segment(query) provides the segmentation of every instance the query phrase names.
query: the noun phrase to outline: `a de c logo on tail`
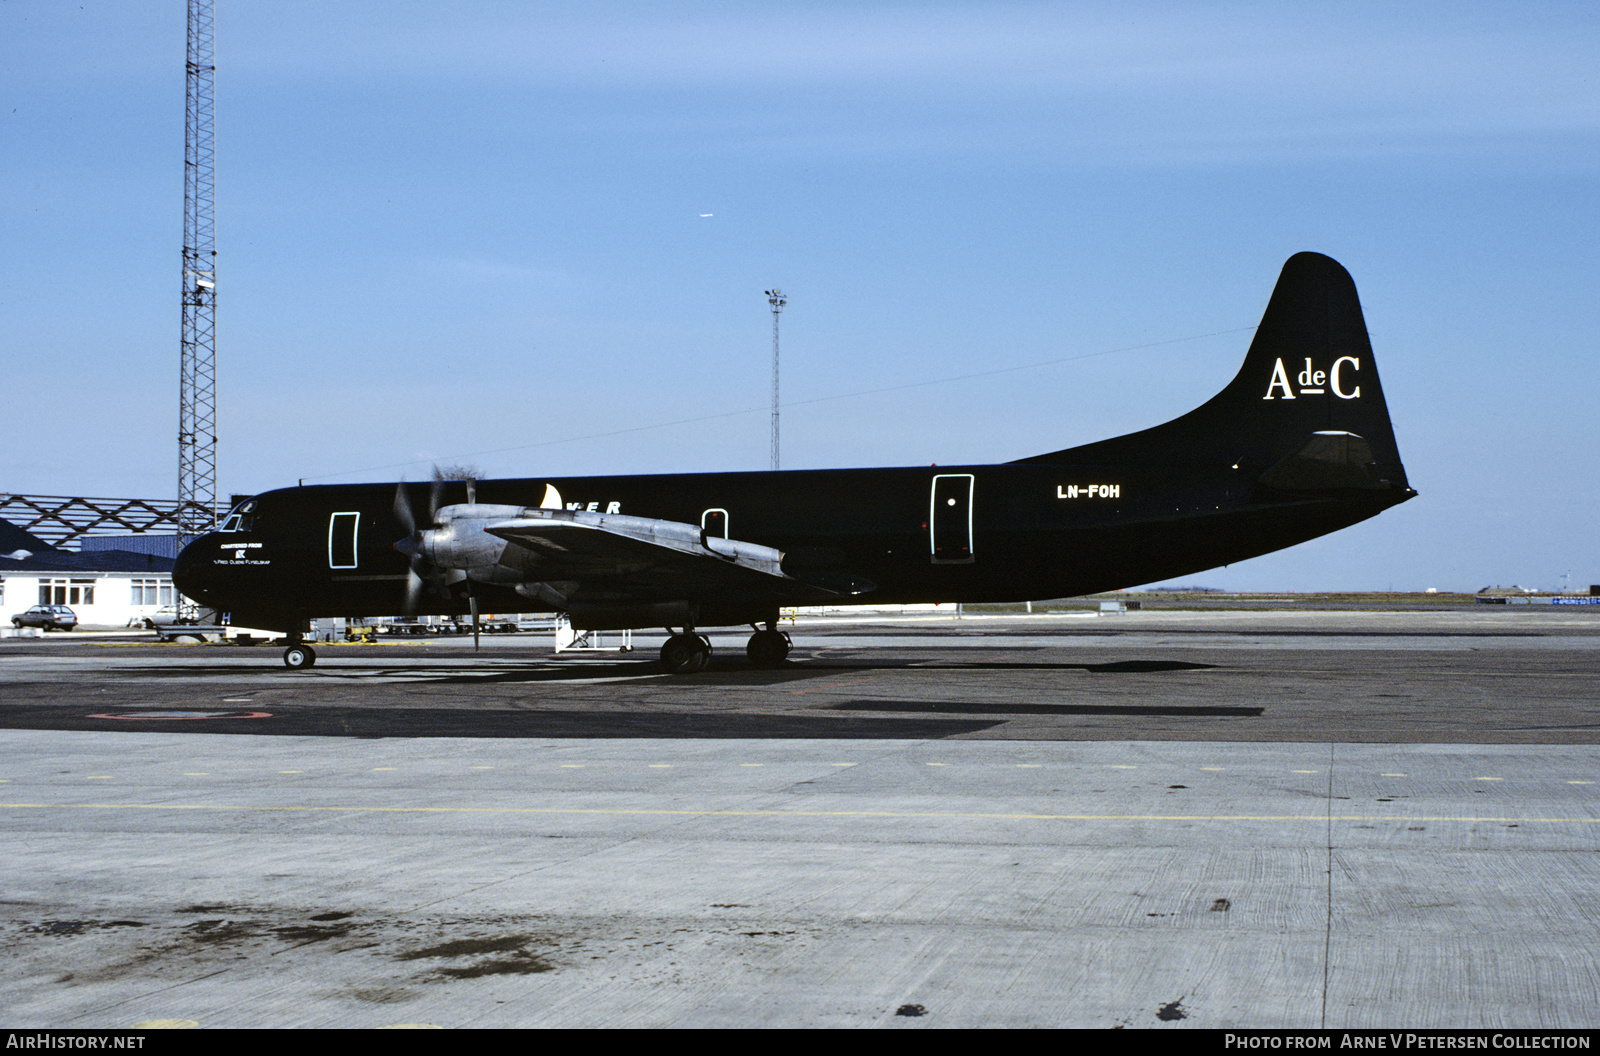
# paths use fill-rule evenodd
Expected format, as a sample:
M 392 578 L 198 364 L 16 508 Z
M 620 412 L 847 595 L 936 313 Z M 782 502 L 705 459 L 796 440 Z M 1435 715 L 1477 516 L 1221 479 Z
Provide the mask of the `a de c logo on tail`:
M 1284 399 L 1295 399 L 1299 395 L 1321 395 L 1329 392 L 1341 399 L 1359 398 L 1361 391 L 1358 383 L 1346 392 L 1343 386 L 1351 382 L 1349 375 L 1360 371 L 1360 360 L 1352 356 L 1341 356 L 1334 361 L 1331 368 L 1326 371 L 1316 369 L 1312 358 L 1308 357 L 1304 360 L 1305 368 L 1296 375 L 1298 390 L 1291 386 L 1282 358 L 1277 358 L 1264 400 L 1276 399 L 1279 392 Z

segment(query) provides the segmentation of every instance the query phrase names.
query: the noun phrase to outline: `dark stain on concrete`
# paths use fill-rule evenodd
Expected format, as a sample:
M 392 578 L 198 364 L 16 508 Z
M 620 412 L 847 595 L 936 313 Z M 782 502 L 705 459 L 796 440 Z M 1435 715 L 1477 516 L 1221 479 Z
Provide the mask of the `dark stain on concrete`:
M 443 966 L 436 969 L 436 978 L 467 979 L 498 975 L 519 975 L 536 974 L 555 970 L 555 964 L 526 948 L 537 939 L 527 933 L 498 937 L 458 939 L 397 955 L 396 960 L 407 961 L 470 958 L 493 954 L 501 955 L 462 965 Z

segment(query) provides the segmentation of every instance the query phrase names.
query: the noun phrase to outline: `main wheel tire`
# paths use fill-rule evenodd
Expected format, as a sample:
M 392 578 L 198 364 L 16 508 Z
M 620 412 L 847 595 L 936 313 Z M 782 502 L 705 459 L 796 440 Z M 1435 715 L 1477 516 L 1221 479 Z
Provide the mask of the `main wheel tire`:
M 772 668 L 780 666 L 785 662 L 791 647 L 789 636 L 785 633 L 773 630 L 760 630 L 753 634 L 747 644 L 747 655 L 752 665 L 761 668 Z
M 284 663 L 290 670 L 300 670 L 314 666 L 316 659 L 316 655 L 313 649 L 304 645 L 294 645 L 286 649 L 284 655 Z
M 661 662 L 668 672 L 674 674 L 687 674 L 699 672 L 707 666 L 711 652 L 709 644 L 705 639 L 697 635 L 680 634 L 671 636 L 663 645 L 661 652 Z

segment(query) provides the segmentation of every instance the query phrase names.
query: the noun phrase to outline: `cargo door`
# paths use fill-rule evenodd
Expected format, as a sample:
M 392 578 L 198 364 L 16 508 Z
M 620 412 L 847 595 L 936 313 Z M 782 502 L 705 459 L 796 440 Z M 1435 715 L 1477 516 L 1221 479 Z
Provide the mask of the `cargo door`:
M 928 520 L 931 561 L 937 564 L 974 563 L 973 536 L 973 500 L 976 480 L 972 474 L 942 474 L 933 476 Z

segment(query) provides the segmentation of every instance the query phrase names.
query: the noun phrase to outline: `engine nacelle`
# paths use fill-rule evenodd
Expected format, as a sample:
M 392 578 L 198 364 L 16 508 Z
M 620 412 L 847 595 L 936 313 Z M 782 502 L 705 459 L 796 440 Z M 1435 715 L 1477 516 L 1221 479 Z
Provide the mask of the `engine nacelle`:
M 495 537 L 486 530 L 489 524 L 517 517 L 522 511 L 520 507 L 490 504 L 459 504 L 440 508 L 436 513 L 433 527 L 418 531 L 396 543 L 396 548 L 409 556 L 421 556 L 436 567 L 450 569 L 477 570 L 495 567 L 509 545 L 506 540 Z

